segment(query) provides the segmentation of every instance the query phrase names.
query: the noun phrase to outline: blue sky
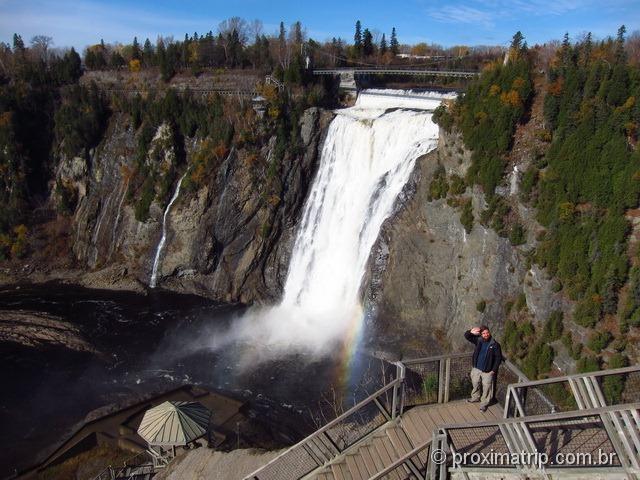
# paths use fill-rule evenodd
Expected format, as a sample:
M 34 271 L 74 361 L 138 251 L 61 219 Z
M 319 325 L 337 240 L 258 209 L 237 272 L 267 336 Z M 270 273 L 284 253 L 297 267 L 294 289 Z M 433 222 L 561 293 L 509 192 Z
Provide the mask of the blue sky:
M 0 41 L 11 43 L 13 32 L 19 32 L 27 43 L 34 35 L 41 34 L 53 37 L 55 47 L 74 46 L 78 49 L 100 41 L 129 43 L 135 34 L 142 42 L 147 37 L 154 41 L 158 35 L 183 38 L 185 33 L 215 31 L 220 21 L 232 16 L 239 16 L 248 20 L 261 19 L 266 33 L 275 33 L 281 20 L 288 25 L 299 19 L 311 37 L 320 41 L 340 36 L 352 42 L 355 21 L 359 19 L 366 28 L 388 34 L 395 25 L 400 43 L 438 43 L 444 46 L 490 44 L 506 45 L 515 31 L 521 30 L 530 44 L 561 38 L 566 30 L 574 37 L 590 30 L 598 38 L 614 35 L 621 24 L 625 24 L 629 33 L 640 28 L 640 0 L 478 0 L 474 1 L 404 0 L 380 0 L 356 1 L 334 0 L 312 1 L 275 0 L 197 1 L 138 0 L 134 2 L 86 0 L 0 0 Z

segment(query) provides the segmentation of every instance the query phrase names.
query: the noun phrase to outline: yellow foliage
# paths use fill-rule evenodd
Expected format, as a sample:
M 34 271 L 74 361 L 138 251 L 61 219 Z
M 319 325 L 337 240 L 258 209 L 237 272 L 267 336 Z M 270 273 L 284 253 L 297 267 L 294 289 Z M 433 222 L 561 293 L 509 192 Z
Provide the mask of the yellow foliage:
M 525 85 L 525 81 L 522 77 L 518 77 L 513 81 L 512 85 L 512 89 L 517 90 L 518 90 L 524 87 Z
M 476 122 L 479 123 L 480 123 L 487 118 L 487 113 L 483 111 L 479 111 L 481 112 L 476 113 L 475 118 Z
M 573 203 L 569 202 L 564 202 L 559 205 L 559 218 L 562 220 L 566 220 L 572 217 L 574 213 L 575 209 Z
M 278 118 L 278 117 L 280 113 L 280 109 L 277 107 L 273 106 L 268 108 L 268 114 L 270 118 L 274 119 Z
M 495 96 L 501 92 L 501 90 L 500 86 L 496 84 L 492 84 L 489 90 L 489 95 L 491 96 Z
M 422 42 L 415 45 L 411 48 L 411 52 L 409 52 L 413 55 L 426 56 L 429 50 L 429 49 L 426 43 Z
M 141 69 L 141 64 L 140 60 L 136 59 L 132 59 L 129 63 L 129 70 L 132 72 L 139 72 Z
M 271 84 L 262 84 L 258 89 L 259 93 L 264 97 L 267 102 L 271 103 L 275 103 L 278 98 L 278 91 L 277 87 Z
M 492 62 L 488 62 L 482 67 L 483 72 L 489 72 L 498 68 L 502 65 L 502 61 L 498 59 Z
M 199 59 L 199 46 L 197 43 L 193 42 L 189 44 L 189 52 L 188 54 L 189 58 L 189 62 L 194 63 L 196 63 Z
M 622 108 L 625 110 L 629 110 L 635 106 L 635 98 L 634 96 L 630 96 L 623 105 Z
M 627 122 L 624 126 L 626 133 L 629 137 L 635 138 L 636 134 L 637 134 L 638 126 L 635 122 Z
M 511 90 L 508 92 L 503 92 L 500 97 L 501 102 L 506 105 L 509 105 L 516 108 L 520 106 L 522 102 L 519 93 L 515 90 Z
M 0 252 L 5 249 L 9 249 L 10 248 L 12 243 L 11 239 L 8 235 L 4 234 L 0 234 Z
M 26 236 L 28 231 L 27 227 L 23 224 L 21 224 L 13 228 L 15 234 L 16 234 L 18 240 L 22 240 L 26 239 Z
M 9 111 L 5 111 L 7 112 L 2 112 L 2 114 L 0 114 L 0 128 L 5 127 L 10 125 L 12 120 L 13 114 L 13 112 Z

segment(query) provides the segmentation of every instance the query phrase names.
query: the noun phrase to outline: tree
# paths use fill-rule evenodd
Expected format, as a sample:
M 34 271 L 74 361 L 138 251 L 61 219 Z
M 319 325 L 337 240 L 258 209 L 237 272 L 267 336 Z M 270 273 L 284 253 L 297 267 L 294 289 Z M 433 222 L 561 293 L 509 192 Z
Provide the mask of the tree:
M 153 48 L 149 39 L 147 38 L 145 41 L 142 54 L 143 58 L 144 66 L 148 67 L 156 64 L 154 56 L 155 57 L 154 53 Z
M 362 52 L 362 37 L 361 24 L 360 20 L 357 20 L 355 25 L 354 44 L 355 49 L 357 56 L 360 56 Z
M 37 35 L 31 38 L 31 43 L 32 49 L 37 53 L 41 60 L 48 64 L 49 59 L 48 52 L 49 48 L 53 43 L 52 37 L 44 35 Z
M 617 64 L 622 64 L 626 63 L 626 56 L 624 47 L 625 41 L 626 26 L 621 25 L 618 30 L 617 34 L 616 45 L 616 52 L 615 56 Z
M 109 65 L 113 68 L 117 69 L 123 67 L 126 63 L 125 59 L 123 57 L 118 51 L 114 50 L 111 55 L 109 62 Z
M 363 44 L 362 49 L 364 56 L 369 56 L 373 55 L 374 51 L 373 38 L 371 33 L 369 29 L 365 29 L 363 35 Z
M 132 45 L 132 52 L 131 59 L 134 60 L 141 60 L 142 56 L 139 44 L 136 36 L 134 39 Z
M 399 52 L 399 43 L 397 38 L 396 31 L 395 27 L 393 27 L 390 42 L 390 50 L 393 55 L 397 55 Z
M 523 40 L 524 38 L 523 34 L 519 31 L 517 31 L 512 38 L 512 40 L 510 48 L 516 51 L 519 51 L 522 47 Z
M 286 40 L 286 31 L 284 26 L 284 22 L 280 22 L 278 41 L 278 54 L 281 67 L 284 69 L 288 68 L 289 62 L 288 48 Z
M 387 52 L 387 44 L 385 35 L 383 32 L 382 37 L 382 38 L 380 42 L 380 54 L 383 55 Z
M 20 52 L 24 51 L 25 45 L 24 47 L 24 42 L 19 34 L 15 33 L 14 32 L 13 39 L 13 49 L 14 53 Z
M 296 21 L 293 25 L 292 29 L 293 31 L 293 41 L 296 46 L 298 46 L 303 43 L 304 39 L 304 35 L 301 23 L 300 21 Z

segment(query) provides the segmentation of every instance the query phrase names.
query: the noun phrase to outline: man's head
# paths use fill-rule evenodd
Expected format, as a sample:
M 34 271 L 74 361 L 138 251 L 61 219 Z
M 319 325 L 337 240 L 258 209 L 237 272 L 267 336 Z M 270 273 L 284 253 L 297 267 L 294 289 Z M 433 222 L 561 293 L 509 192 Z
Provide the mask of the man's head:
M 483 340 L 487 341 L 490 340 L 491 336 L 490 330 L 489 330 L 488 326 L 484 325 L 482 325 L 478 328 L 480 328 L 480 334 L 483 339 Z

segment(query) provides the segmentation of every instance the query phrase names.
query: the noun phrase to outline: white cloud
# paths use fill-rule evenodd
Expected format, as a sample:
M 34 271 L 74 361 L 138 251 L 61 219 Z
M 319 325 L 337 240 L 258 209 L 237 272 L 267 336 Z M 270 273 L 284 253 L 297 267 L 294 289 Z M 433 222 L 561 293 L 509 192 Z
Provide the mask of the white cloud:
M 492 13 L 485 11 L 479 10 L 475 8 L 463 5 L 448 5 L 450 6 L 445 6 L 438 10 L 430 11 L 429 15 L 436 20 L 447 23 L 457 23 L 482 25 L 486 28 L 490 28 L 494 26 L 494 21 Z

